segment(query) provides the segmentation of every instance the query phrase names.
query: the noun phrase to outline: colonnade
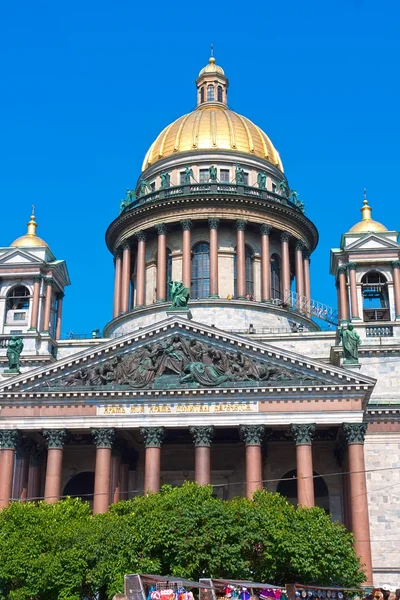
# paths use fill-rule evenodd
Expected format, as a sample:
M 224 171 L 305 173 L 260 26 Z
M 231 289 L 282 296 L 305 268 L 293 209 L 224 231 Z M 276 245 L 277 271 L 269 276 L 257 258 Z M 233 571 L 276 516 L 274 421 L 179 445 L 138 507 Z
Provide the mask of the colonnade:
M 43 333 L 47 333 L 50 331 L 51 323 L 51 312 L 53 297 L 53 290 L 55 287 L 54 279 L 50 277 L 43 277 L 39 275 L 34 277 L 34 283 L 32 299 L 31 318 L 30 329 L 34 330 L 38 330 L 39 324 L 39 310 L 41 285 L 42 279 L 44 282 L 44 300 L 43 323 Z M 62 310 L 62 306 L 64 294 L 60 292 L 57 295 L 57 304 L 55 330 L 55 339 L 61 339 Z
M 357 281 L 356 276 L 357 268 L 357 264 L 352 262 L 338 266 L 336 286 L 338 294 L 338 306 L 339 320 L 343 321 L 356 320 L 363 318 L 361 312 L 363 307 L 359 305 L 359 300 L 357 292 Z M 393 277 L 394 304 L 395 306 L 395 319 L 400 318 L 400 261 L 396 260 L 391 262 Z
M 365 564 L 368 576 L 372 573 L 364 454 L 365 424 L 345 424 L 341 427 L 347 446 L 347 472 L 344 481 L 344 503 L 348 513 L 347 518 L 355 535 L 355 549 Z M 1 430 L 0 435 L 0 508 L 7 507 L 12 499 L 24 502 L 29 499 L 38 499 L 40 492 L 40 456 L 35 445 L 26 441 L 22 445 L 19 430 Z M 98 428 L 91 431 L 96 450 L 93 512 L 106 513 L 110 504 L 128 497 L 128 463 L 121 461 L 115 429 Z M 314 484 L 312 446 L 315 429 L 315 424 L 292 424 L 290 431 L 296 446 L 297 488 L 298 504 L 307 507 L 314 507 Z M 55 503 L 61 498 L 61 491 L 64 446 L 67 440 L 67 430 L 59 429 L 42 431 L 47 447 L 47 456 L 44 493 L 44 502 Z M 245 445 L 246 481 L 246 494 L 249 499 L 256 490 L 263 488 L 263 456 L 262 445 L 266 434 L 264 425 L 241 425 L 239 429 L 241 438 Z M 145 446 L 144 492 L 148 493 L 157 492 L 160 488 L 162 442 L 165 434 L 165 427 L 143 427 L 141 431 Z M 211 456 L 214 426 L 192 426 L 190 430 L 195 448 L 195 481 L 200 485 L 211 484 Z M 16 452 L 18 458 L 16 467 Z
M 286 300 L 291 287 L 290 248 L 294 246 L 296 291 L 300 298 L 300 311 L 307 313 L 311 295 L 310 288 L 310 269 L 309 252 L 302 241 L 294 239 L 288 232 L 280 231 L 282 301 Z M 126 242 L 115 254 L 114 304 L 113 313 L 114 318 L 130 310 L 130 297 L 133 249 L 130 242 Z M 247 220 L 235 220 L 236 238 L 237 299 L 246 299 L 246 231 L 249 225 Z M 270 236 L 273 228 L 269 225 L 263 224 L 259 226 L 261 254 L 261 302 L 271 302 L 271 294 Z M 167 298 L 167 279 L 166 266 L 167 244 L 167 225 L 162 223 L 154 227 L 157 238 L 157 302 L 165 302 Z M 208 218 L 210 262 L 209 274 L 210 282 L 209 298 L 219 298 L 218 254 L 219 248 L 218 233 L 221 223 L 220 218 Z M 145 304 L 146 243 L 148 236 L 153 235 L 153 231 L 140 231 L 135 235 L 137 242 L 135 284 L 136 293 L 135 306 L 139 307 Z M 190 289 L 191 285 L 191 233 L 194 223 L 189 219 L 180 221 L 182 232 L 182 272 L 181 277 L 184 285 Z

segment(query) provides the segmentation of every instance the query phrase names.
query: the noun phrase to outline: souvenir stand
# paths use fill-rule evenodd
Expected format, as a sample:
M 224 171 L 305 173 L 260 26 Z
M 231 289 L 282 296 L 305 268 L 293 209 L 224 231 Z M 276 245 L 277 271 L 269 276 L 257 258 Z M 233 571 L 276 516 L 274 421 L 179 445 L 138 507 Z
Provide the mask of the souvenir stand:
M 365 589 L 357 588 L 350 588 L 315 586 L 299 584 L 288 584 L 286 585 L 288 600 L 352 600 L 355 598 L 363 598 L 365 595 Z
M 184 579 L 179 577 L 166 577 L 157 575 L 145 574 L 135 574 L 131 575 L 125 575 L 125 594 L 129 600 L 197 600 L 198 592 L 194 598 L 193 591 L 200 590 L 207 591 L 210 587 L 205 583 L 201 583 Z M 210 596 L 204 598 L 209 600 Z
M 206 590 L 200 589 L 199 600 L 287 600 L 286 591 L 284 588 L 270 584 L 239 580 L 229 580 L 201 578 L 200 583 L 208 585 Z

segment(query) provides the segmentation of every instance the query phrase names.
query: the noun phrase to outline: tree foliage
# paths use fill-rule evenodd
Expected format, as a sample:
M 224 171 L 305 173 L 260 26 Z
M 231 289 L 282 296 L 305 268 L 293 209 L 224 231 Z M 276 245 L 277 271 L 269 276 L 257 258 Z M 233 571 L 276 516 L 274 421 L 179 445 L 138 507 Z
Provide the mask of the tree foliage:
M 137 572 L 176 576 L 196 580 L 203 576 L 264 581 L 277 584 L 299 582 L 329 585 L 357 586 L 363 582 L 364 575 L 352 546 L 352 537 L 343 526 L 332 522 L 322 509 L 293 508 L 282 496 L 264 491 L 256 492 L 252 501 L 242 497 L 226 502 L 212 496 L 212 487 L 188 483 L 179 488 L 163 487 L 160 493 L 138 497 L 111 507 L 108 514 L 93 516 L 87 503 L 70 499 L 51 505 L 42 503 L 13 504 L 0 514 L 0 600 L 77 600 L 83 597 L 92 598 L 98 593 L 106 599 L 123 589 L 123 574 Z

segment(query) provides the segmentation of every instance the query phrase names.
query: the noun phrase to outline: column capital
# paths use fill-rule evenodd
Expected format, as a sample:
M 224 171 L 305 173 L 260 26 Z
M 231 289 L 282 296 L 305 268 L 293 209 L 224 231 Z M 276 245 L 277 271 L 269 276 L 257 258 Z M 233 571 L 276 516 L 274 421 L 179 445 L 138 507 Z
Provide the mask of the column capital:
M 392 261 L 392 267 L 395 268 L 400 268 L 400 260 L 396 260 Z
M 199 426 L 197 427 L 190 427 L 190 432 L 193 438 L 194 443 L 196 447 L 201 446 L 210 446 L 214 435 L 214 426 Z
M 114 250 L 113 255 L 115 259 L 120 258 L 121 258 L 122 253 L 122 249 L 123 248 L 119 247 Z
M 291 424 L 290 428 L 290 432 L 295 441 L 296 445 L 311 444 L 314 436 L 316 427 L 315 424 Z
M 347 265 L 348 269 L 351 270 L 356 270 L 357 266 L 358 265 L 354 262 L 349 262 Z
M 67 439 L 67 432 L 64 428 L 60 430 L 42 430 L 42 434 L 46 441 L 47 449 L 63 449 L 65 443 Z
M 41 282 L 43 277 L 40 275 L 35 275 L 33 278 L 33 282 L 35 283 L 39 283 Z
M 55 283 L 53 278 L 49 277 L 44 277 L 44 281 L 47 286 L 53 287 Z
M 141 433 L 144 438 L 146 448 L 151 447 L 155 447 L 157 448 L 161 447 L 164 436 L 164 427 L 143 427 L 139 429 Z
M 365 437 L 368 425 L 365 423 L 343 423 L 342 428 L 345 439 L 347 445 L 352 444 L 364 444 Z
M 311 252 L 309 248 L 307 246 L 303 245 L 303 259 L 305 259 L 309 260 L 310 258 Z
M 281 242 L 289 242 L 291 238 L 291 234 L 289 232 L 283 231 L 282 233 L 281 231 L 280 238 Z
M 296 242 L 295 249 L 302 252 L 304 248 L 304 242 L 301 240 L 297 240 Z
M 246 221 L 248 220 L 239 219 L 235 221 L 235 227 L 237 231 L 245 231 L 248 222 Z
M 264 437 L 265 429 L 264 425 L 239 425 L 239 431 L 241 439 L 245 442 L 246 446 L 251 445 L 261 445 Z
M 158 235 L 166 235 L 167 231 L 167 226 L 165 223 L 162 223 L 155 225 L 155 229 Z
M 146 232 L 144 231 L 140 231 L 136 233 L 135 236 L 138 242 L 145 242 L 147 238 Z
M 127 250 L 131 250 L 131 244 L 128 242 L 124 242 L 122 245 L 122 250 L 125 251 Z
M 261 235 L 265 235 L 269 236 L 272 230 L 272 226 L 271 225 L 263 224 L 260 227 L 260 233 Z
M 338 275 L 345 274 L 346 274 L 347 270 L 347 265 L 340 265 L 338 268 L 337 273 L 338 271 Z
M 16 450 L 20 440 L 19 431 L 15 429 L 11 430 L 4 429 L 0 431 L 0 449 L 3 450 L 11 449 L 12 450 Z
M 96 448 L 104 448 L 111 449 L 115 438 L 115 429 L 111 428 L 95 428 L 91 430 L 94 441 Z
M 193 225 L 193 222 L 189 219 L 185 219 L 180 221 L 181 226 L 182 230 L 191 230 Z
M 220 224 L 220 219 L 218 218 L 209 218 L 208 220 L 208 224 L 210 229 L 218 229 Z

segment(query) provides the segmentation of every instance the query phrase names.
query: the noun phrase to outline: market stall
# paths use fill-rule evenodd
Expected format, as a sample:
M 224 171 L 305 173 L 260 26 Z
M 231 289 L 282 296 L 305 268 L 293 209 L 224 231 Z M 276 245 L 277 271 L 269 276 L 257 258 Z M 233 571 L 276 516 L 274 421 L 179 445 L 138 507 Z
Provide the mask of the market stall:
M 204 595 L 204 600 L 212 600 L 211 592 L 209 586 L 205 583 L 197 582 L 188 580 L 178 577 L 170 577 L 148 574 L 134 574 L 130 575 L 125 575 L 125 594 L 129 600 L 196 600 L 199 596 L 198 590 L 202 590 L 205 594 L 208 590 L 208 596 Z
M 317 599 L 326 600 L 324 599 L 333 600 L 352 600 L 356 598 L 363 598 L 365 595 L 365 589 L 364 591 L 359 588 L 351 588 L 315 586 L 299 584 L 288 584 L 286 585 L 288 600 L 313 600 Z
M 207 585 L 207 590 L 200 589 L 200 600 L 287 600 L 286 592 L 285 588 L 270 584 L 250 581 L 238 580 L 228 580 L 208 578 L 201 578 L 200 583 Z

